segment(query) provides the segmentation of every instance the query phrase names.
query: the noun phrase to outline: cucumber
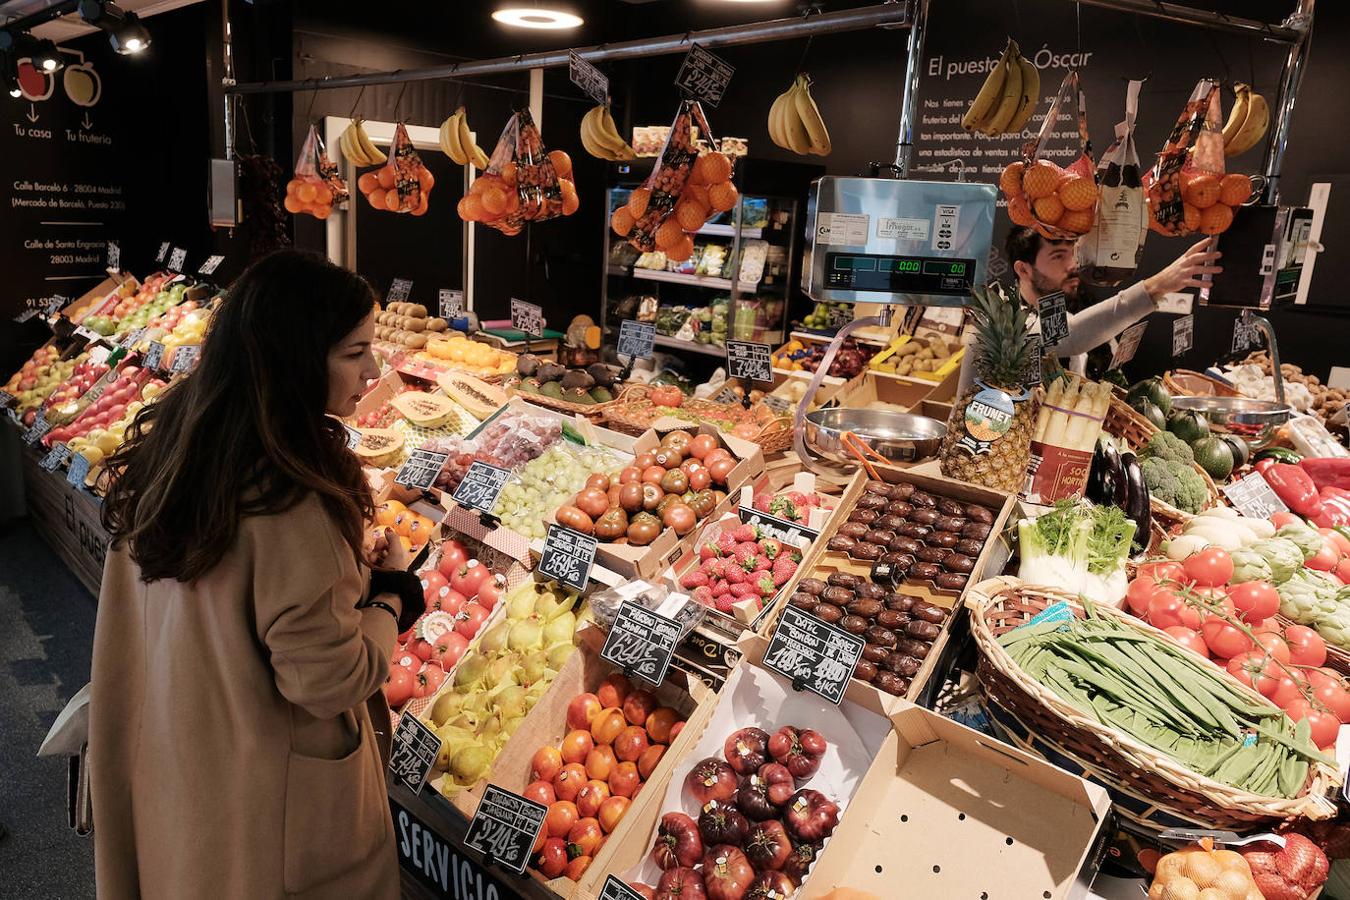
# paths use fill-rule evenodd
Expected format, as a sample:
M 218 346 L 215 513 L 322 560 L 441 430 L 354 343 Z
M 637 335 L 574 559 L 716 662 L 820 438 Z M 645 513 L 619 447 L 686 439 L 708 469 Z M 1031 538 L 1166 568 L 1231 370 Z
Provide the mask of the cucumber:
M 1267 447 L 1257 452 L 1254 457 L 1253 462 L 1265 459 L 1271 459 L 1281 463 L 1296 464 L 1300 462 L 1302 457 L 1298 453 L 1291 449 L 1282 447 Z

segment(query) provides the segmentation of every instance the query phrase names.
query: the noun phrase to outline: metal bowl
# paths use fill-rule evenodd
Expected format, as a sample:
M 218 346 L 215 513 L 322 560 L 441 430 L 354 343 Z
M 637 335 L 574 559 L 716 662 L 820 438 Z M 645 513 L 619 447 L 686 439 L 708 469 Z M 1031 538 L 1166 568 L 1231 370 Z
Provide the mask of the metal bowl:
M 1269 442 L 1277 428 L 1289 420 L 1293 410 L 1288 406 L 1277 402 L 1239 397 L 1201 396 L 1172 398 L 1172 409 L 1177 410 L 1195 411 L 1205 416 L 1215 432 L 1236 434 L 1258 448 Z
M 843 444 L 842 435 L 851 431 L 865 444 L 889 461 L 911 463 L 936 455 L 947 429 L 945 423 L 927 417 L 881 409 L 847 408 L 833 408 L 813 411 L 806 416 L 805 441 L 809 448 L 827 458 L 856 465 L 857 459 Z

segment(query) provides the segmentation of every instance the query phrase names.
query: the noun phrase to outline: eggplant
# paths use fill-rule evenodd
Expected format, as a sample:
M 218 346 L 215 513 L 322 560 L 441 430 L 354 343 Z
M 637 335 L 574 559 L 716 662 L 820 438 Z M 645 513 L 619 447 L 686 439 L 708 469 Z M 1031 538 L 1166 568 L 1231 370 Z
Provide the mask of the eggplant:
M 1091 464 L 1085 492 L 1086 498 L 1097 504 L 1113 504 L 1125 509 L 1126 476 L 1117 450 L 1113 442 L 1104 435 L 1097 442 Z
M 1136 527 L 1133 544 L 1141 552 L 1146 549 L 1150 541 L 1150 531 L 1151 519 L 1149 491 L 1144 481 L 1141 468 L 1134 454 L 1127 451 L 1119 457 L 1125 472 L 1127 481 L 1127 503 L 1122 507 L 1128 518 L 1134 521 Z

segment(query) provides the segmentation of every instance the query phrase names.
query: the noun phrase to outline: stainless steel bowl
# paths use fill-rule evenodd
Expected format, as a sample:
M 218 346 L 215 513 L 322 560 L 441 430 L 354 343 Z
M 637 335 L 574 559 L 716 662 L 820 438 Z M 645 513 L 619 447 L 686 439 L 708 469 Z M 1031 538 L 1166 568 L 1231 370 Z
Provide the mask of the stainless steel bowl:
M 1258 448 L 1269 442 L 1278 427 L 1288 421 L 1293 412 L 1289 406 L 1277 402 L 1239 397 L 1203 396 L 1173 397 L 1172 406 L 1174 410 L 1195 411 L 1205 416 L 1214 431 L 1222 433 L 1231 433 L 1241 437 Z
M 837 461 L 856 464 L 858 459 L 843 445 L 842 435 L 851 431 L 865 444 L 889 461 L 911 463 L 935 456 L 947 431 L 945 423 L 927 417 L 881 409 L 847 408 L 833 408 L 813 411 L 806 416 L 806 445 L 818 454 Z

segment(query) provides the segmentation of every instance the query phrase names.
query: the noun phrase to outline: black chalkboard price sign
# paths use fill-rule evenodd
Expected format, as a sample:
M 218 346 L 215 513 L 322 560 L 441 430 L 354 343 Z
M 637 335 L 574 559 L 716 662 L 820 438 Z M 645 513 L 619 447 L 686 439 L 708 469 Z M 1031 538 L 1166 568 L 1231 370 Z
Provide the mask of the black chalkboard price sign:
M 107 244 L 106 267 L 110 272 L 119 272 L 121 268 L 121 254 L 120 243 L 110 240 Z
M 675 85 L 693 98 L 714 108 L 718 106 L 735 71 L 734 66 L 694 42 L 687 53 L 675 80 Z
M 680 637 L 680 623 L 631 602 L 623 602 L 602 648 L 601 657 L 617 666 L 631 677 L 635 675 L 654 685 L 660 685 L 663 681 Z
M 638 358 L 649 358 L 652 354 L 655 332 L 655 323 L 648 323 L 631 320 L 624 320 L 621 324 L 620 333 L 616 352 L 619 357 Z
M 160 245 L 155 257 L 155 263 L 163 263 L 167 260 L 171 246 L 169 242 L 162 242 Z
M 29 445 L 33 445 L 45 435 L 53 427 L 51 422 L 46 419 L 45 411 L 39 411 L 34 421 L 22 434 L 22 438 L 25 443 Z
M 438 291 L 439 311 L 440 317 L 449 320 L 459 317 L 463 312 L 463 291 L 443 288 Z
M 456 503 L 465 508 L 476 510 L 482 513 L 491 514 L 500 493 L 510 476 L 509 471 L 486 463 L 475 461 L 470 466 L 463 479 L 452 495 Z
M 0 408 L 11 408 L 15 406 L 17 402 L 17 398 L 11 393 L 7 391 L 0 391 Z
M 529 335 L 536 336 L 543 336 L 543 325 L 542 310 L 540 306 L 515 298 L 511 298 L 511 315 L 512 327 Z
M 542 554 L 536 570 L 539 574 L 584 592 L 588 584 L 597 546 L 596 538 L 553 523 L 548 529 Z
M 168 261 L 168 268 L 175 273 L 183 273 L 186 259 L 186 250 L 182 248 L 174 247 Z
M 176 373 L 189 372 L 193 370 L 200 358 L 201 350 L 201 345 L 182 345 L 175 349 L 172 357 L 170 371 Z
M 597 900 L 642 900 L 642 895 L 636 892 L 625 883 L 613 875 L 608 875 Z
M 78 488 L 84 488 L 86 479 L 90 470 L 90 463 L 88 458 L 82 454 L 75 454 L 70 457 L 70 463 L 67 473 L 67 483 Z
M 400 468 L 395 477 L 395 482 L 415 490 L 428 490 L 435 482 L 436 478 L 448 458 L 448 454 L 418 448 L 413 452 Z
M 1036 310 L 1039 318 L 1042 342 L 1045 347 L 1054 347 L 1069 335 L 1069 330 L 1066 298 L 1063 292 L 1054 292 L 1039 299 Z
M 156 371 L 161 368 L 165 349 L 164 344 L 152 340 L 143 360 L 143 367 L 152 371 Z
M 762 537 L 770 537 L 799 548 L 804 549 L 819 537 L 819 532 L 800 523 L 779 518 L 752 508 L 738 505 L 738 515 L 742 523 L 752 525 L 758 528 Z
M 773 380 L 773 374 L 771 357 L 772 349 L 770 344 L 744 341 L 726 340 L 727 370 L 728 378 L 747 379 L 770 384 Z
M 470 823 L 464 839 L 464 845 L 481 853 L 489 865 L 496 864 L 523 875 L 532 848 L 538 837 L 548 810 L 544 805 L 525 798 L 489 783 Z
M 393 735 L 389 765 L 391 775 L 405 784 L 414 794 L 419 793 L 426 782 L 442 743 L 439 737 L 413 714 L 405 712 L 400 718 Z
M 606 75 L 593 65 L 573 51 L 569 51 L 569 77 L 572 82 L 598 104 L 604 104 L 608 102 L 609 92 L 609 81 Z
M 412 280 L 400 278 L 393 278 L 387 296 L 387 302 L 406 302 L 410 297 L 413 284 Z
M 764 666 L 790 679 L 795 690 L 807 689 L 836 704 L 840 702 L 865 645 L 864 639 L 829 624 L 801 610 L 790 606 L 784 608 L 764 656 Z
M 218 267 L 224 260 L 224 255 L 215 254 L 208 257 L 203 263 L 197 272 L 201 275 L 210 275 L 214 273 Z

